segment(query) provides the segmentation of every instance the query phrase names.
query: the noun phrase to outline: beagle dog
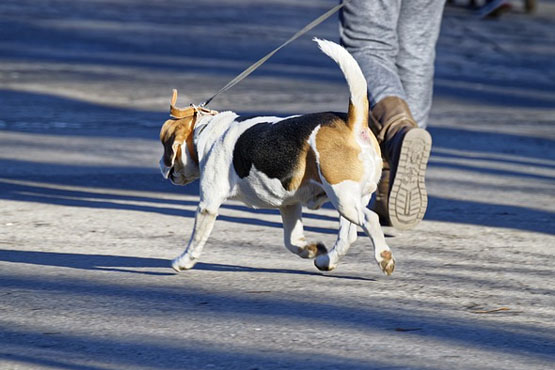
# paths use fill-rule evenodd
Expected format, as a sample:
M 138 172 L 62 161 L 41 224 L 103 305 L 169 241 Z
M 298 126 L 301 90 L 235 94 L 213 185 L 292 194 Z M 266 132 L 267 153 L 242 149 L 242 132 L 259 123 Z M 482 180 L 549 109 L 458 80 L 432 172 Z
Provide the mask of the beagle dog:
M 174 184 L 182 186 L 200 178 L 200 201 L 196 213 L 193 231 L 185 251 L 171 262 L 174 270 L 180 271 L 192 268 L 198 260 L 215 222 L 219 208 L 226 199 L 237 199 L 254 208 L 278 208 L 283 221 L 284 242 L 287 249 L 303 258 L 314 258 L 315 267 L 324 271 L 333 270 L 357 237 L 357 225 L 370 237 L 378 267 L 388 276 L 394 271 L 395 261 L 385 239 L 377 215 L 366 207 L 377 186 L 382 169 L 382 160 L 378 142 L 368 127 L 369 107 L 366 81 L 356 61 L 344 48 L 330 41 L 315 39 L 322 51 L 339 65 L 347 81 L 350 93 L 348 114 L 329 112 L 292 116 L 283 118 L 262 116 L 242 120 L 236 113 L 229 111 L 219 113 L 205 108 L 192 106 L 186 109 L 175 108 L 177 95 L 175 89 L 170 107 L 172 119 L 165 121 L 159 135 L 165 151 L 159 165 L 163 176 Z M 302 206 L 317 210 L 327 200 L 339 211 L 340 223 L 337 240 L 329 252 L 322 244 L 307 242 L 303 234 Z

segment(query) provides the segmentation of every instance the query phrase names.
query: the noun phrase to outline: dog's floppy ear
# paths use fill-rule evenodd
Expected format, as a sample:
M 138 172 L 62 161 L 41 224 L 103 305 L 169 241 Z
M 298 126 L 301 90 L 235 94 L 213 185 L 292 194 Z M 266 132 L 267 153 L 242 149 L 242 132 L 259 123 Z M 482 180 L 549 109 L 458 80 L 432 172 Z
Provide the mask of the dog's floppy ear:
M 164 149 L 164 153 L 162 159 L 163 165 L 163 174 L 166 179 L 170 171 L 174 166 L 181 149 L 181 145 L 186 141 L 188 130 L 191 123 L 191 119 L 170 119 L 165 122 L 160 132 L 160 139 Z

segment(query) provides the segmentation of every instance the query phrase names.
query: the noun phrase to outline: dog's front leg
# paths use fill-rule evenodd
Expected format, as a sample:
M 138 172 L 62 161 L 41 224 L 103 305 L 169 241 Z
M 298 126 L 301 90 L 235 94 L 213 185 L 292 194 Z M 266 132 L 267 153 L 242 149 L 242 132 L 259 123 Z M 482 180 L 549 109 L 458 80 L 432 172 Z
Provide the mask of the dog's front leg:
M 337 239 L 332 249 L 326 254 L 319 256 L 314 262 L 317 268 L 323 271 L 330 271 L 336 268 L 341 258 L 345 256 L 352 243 L 356 242 L 357 236 L 357 226 L 340 215 L 340 226 Z
M 211 212 L 206 208 L 199 206 L 196 213 L 194 227 L 193 231 L 186 249 L 181 255 L 172 261 L 172 268 L 178 272 L 192 268 L 196 263 L 201 254 L 203 248 L 213 228 L 217 216 L 217 212 Z
M 313 258 L 328 251 L 322 243 L 314 243 L 308 244 L 305 238 L 302 221 L 302 205 L 298 203 L 293 205 L 281 207 L 280 212 L 282 218 L 284 229 L 284 243 L 287 249 L 293 253 L 298 255 L 303 258 Z

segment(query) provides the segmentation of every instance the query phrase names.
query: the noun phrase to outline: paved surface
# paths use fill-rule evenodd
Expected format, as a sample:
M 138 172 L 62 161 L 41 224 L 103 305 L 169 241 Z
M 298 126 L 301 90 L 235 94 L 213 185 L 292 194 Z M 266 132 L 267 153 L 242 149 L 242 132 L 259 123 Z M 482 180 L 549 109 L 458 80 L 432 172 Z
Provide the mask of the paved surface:
M 180 88 L 182 105 L 204 100 L 241 70 L 333 4 L 334 0 L 213 0 L 200 2 L 124 0 L 55 1 L 3 0 L 0 11 L 0 369 L 364 369 L 552 369 L 555 358 L 555 235 L 555 2 L 543 1 L 536 16 L 526 16 L 517 10 L 497 21 L 479 21 L 463 8 L 447 8 L 438 49 L 436 92 L 431 128 L 435 144 L 428 174 L 430 205 L 426 220 L 414 232 L 385 231 L 399 263 L 393 277 L 380 276 L 366 238 L 361 236 L 335 272 L 323 274 L 283 248 L 279 215 L 272 211 L 252 211 L 237 203 L 225 204 L 201 262 L 191 271 L 174 275 L 168 261 L 180 253 L 192 228 L 197 185 L 181 188 L 164 182 L 156 169 L 162 146 L 157 142 L 158 128 L 166 117 L 171 88 Z M 281 52 L 258 72 L 215 101 L 211 108 L 242 112 L 286 114 L 346 108 L 347 90 L 337 67 L 318 52 L 308 35 Z M 308 237 L 333 244 L 337 225 L 334 210 L 305 213 Z M 313 32 L 320 37 L 337 39 L 336 20 L 330 20 Z

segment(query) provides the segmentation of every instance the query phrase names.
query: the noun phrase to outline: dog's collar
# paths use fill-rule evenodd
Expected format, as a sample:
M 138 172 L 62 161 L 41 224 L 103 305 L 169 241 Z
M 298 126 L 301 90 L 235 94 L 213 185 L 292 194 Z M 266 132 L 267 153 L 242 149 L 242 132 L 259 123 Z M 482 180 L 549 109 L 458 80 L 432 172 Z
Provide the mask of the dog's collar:
M 219 113 L 215 110 L 211 110 L 202 106 L 196 106 L 192 104 L 190 107 L 184 108 L 177 108 L 175 105 L 177 98 L 177 90 L 173 88 L 173 93 L 170 105 L 170 115 L 172 118 L 181 119 L 198 115 L 215 115 Z

